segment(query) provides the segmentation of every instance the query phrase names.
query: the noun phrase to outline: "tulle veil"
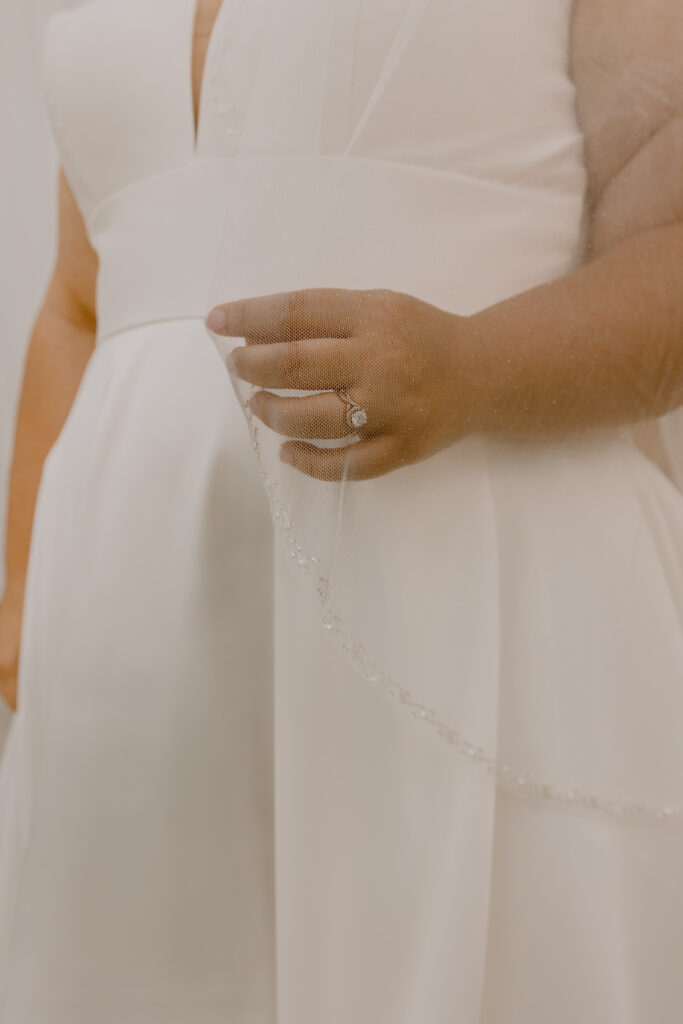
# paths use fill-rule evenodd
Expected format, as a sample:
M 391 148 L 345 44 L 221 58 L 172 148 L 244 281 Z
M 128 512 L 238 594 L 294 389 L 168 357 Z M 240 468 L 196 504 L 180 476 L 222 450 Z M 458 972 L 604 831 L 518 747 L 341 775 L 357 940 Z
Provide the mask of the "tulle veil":
M 319 625 L 338 657 L 347 659 L 367 685 L 411 715 L 420 727 L 522 798 L 563 804 L 572 812 L 680 823 L 681 778 L 653 757 L 660 740 L 649 733 L 645 700 L 658 700 L 658 669 L 672 654 L 654 645 L 658 627 L 647 622 L 647 641 L 625 626 L 641 613 L 623 597 L 623 565 L 647 576 L 666 560 L 667 523 L 682 521 L 679 489 L 683 484 L 683 417 L 673 413 L 632 433 L 628 428 L 560 442 L 515 444 L 473 437 L 421 463 L 370 481 L 317 482 L 280 461 L 281 438 L 258 421 L 247 405 L 254 389 L 233 376 L 271 505 L 281 564 L 318 598 Z M 206 305 L 315 287 L 399 289 L 464 315 L 574 269 L 584 257 L 586 214 L 581 132 L 539 138 L 538 125 L 519 126 L 518 150 L 527 145 L 528 161 L 505 169 L 505 180 L 488 188 L 486 218 L 469 211 L 488 166 L 425 173 L 417 189 L 401 147 L 419 153 L 426 113 L 423 90 L 410 91 L 404 65 L 420 59 L 420 45 L 431 18 L 441 17 L 448 32 L 447 5 L 436 0 L 410 0 L 384 5 L 385 59 L 351 76 L 342 56 L 350 48 L 339 29 L 344 0 L 261 0 L 262 36 L 255 38 L 247 110 L 230 170 L 222 247 Z M 401 125 L 391 124 L 382 102 L 391 87 L 401 92 Z M 590 489 L 597 514 L 616 517 L 600 530 L 575 495 Z M 616 701 L 624 719 L 613 724 L 613 748 L 604 747 L 604 717 Z M 648 504 L 633 479 L 652 481 L 659 498 Z M 243 340 L 212 336 L 223 358 Z M 376 169 L 392 164 L 389 186 L 372 183 Z M 509 128 L 502 120 L 479 129 L 503 136 Z M 439 166 L 443 154 L 424 151 L 425 162 Z M 459 238 L 449 265 L 449 238 Z M 433 102 L 442 94 L 435 74 Z

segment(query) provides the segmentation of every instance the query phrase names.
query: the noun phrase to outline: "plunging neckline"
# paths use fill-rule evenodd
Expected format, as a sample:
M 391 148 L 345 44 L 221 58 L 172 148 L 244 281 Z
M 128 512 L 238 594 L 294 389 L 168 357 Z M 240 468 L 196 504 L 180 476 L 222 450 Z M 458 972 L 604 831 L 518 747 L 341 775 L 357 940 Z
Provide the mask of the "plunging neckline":
M 194 86 L 194 50 L 195 28 L 200 0 L 188 0 L 189 40 L 189 83 L 190 119 L 192 146 L 193 155 L 197 156 L 201 139 L 209 66 L 212 61 L 217 42 L 219 23 L 225 7 L 225 0 L 221 2 L 216 13 L 211 29 L 206 49 L 200 82 L 196 116 L 195 115 Z

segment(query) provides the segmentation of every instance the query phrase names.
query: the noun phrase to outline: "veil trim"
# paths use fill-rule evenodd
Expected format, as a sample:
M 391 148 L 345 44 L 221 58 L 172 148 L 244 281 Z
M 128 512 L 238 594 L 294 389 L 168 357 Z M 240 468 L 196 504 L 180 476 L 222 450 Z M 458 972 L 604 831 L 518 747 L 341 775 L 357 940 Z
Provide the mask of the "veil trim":
M 518 798 L 561 806 L 613 819 L 681 826 L 683 822 L 683 808 L 674 803 L 653 804 L 556 786 L 551 782 L 540 780 L 493 756 L 482 747 L 469 742 L 459 731 L 441 720 L 436 711 L 416 701 L 410 690 L 400 685 L 384 670 L 373 662 L 365 644 L 357 640 L 346 630 L 344 620 L 329 604 L 330 581 L 320 570 L 321 559 L 304 550 L 297 538 L 295 528 L 279 498 L 277 480 L 267 473 L 261 455 L 258 426 L 248 405 L 246 413 L 256 459 L 270 503 L 273 517 L 278 525 L 287 549 L 288 561 L 297 573 L 315 581 L 315 590 L 321 605 L 320 624 L 354 668 L 373 690 L 393 704 L 402 707 L 414 719 L 427 728 L 437 737 L 494 779 L 500 788 Z

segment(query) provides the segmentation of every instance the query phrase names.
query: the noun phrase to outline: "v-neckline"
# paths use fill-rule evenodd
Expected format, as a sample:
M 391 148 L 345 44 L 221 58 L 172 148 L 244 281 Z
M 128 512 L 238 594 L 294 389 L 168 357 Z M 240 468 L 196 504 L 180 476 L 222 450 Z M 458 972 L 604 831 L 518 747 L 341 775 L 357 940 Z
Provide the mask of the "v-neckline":
M 196 117 L 194 99 L 194 48 L 195 28 L 200 0 L 188 0 L 189 40 L 189 77 L 190 123 L 193 155 L 197 156 L 202 133 L 209 67 L 214 55 L 213 52 L 217 43 L 219 23 L 226 4 L 226 0 L 222 0 L 215 16 L 207 45 L 199 88 L 199 92 Z

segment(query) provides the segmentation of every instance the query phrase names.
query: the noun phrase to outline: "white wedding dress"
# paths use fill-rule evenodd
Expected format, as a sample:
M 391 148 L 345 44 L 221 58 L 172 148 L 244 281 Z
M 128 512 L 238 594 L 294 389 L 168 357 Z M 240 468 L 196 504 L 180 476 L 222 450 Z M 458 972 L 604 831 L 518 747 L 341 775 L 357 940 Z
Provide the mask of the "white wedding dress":
M 213 206 L 222 164 L 211 159 L 219 116 L 213 104 L 205 105 L 195 147 L 190 70 L 193 0 L 100 0 L 57 15 L 48 23 L 44 56 L 45 89 L 61 157 L 99 257 L 97 345 L 67 422 L 45 465 L 35 519 L 22 647 L 19 712 L 12 724 L 0 777 L 0 1022 L 36 1024 L 271 1022 L 274 1018 L 272 738 L 272 527 L 242 411 L 203 324 L 220 225 Z
M 306 286 L 393 287 L 465 315 L 571 270 L 581 258 L 585 220 L 583 147 L 567 65 L 571 0 L 224 0 L 210 43 L 196 141 L 189 81 L 194 0 L 92 0 L 50 22 L 45 51 L 46 88 L 61 156 L 100 259 L 97 347 L 65 429 L 46 463 L 35 524 L 23 641 L 21 702 L 0 777 L 0 1024 L 547 1024 L 679 1024 L 683 1013 L 683 827 L 683 496 L 625 431 L 609 431 L 563 445 L 505 444 L 474 437 L 423 463 L 341 492 L 306 480 L 277 463 L 275 438 L 252 422 L 251 440 L 234 390 L 201 324 L 210 302 Z M 276 523 L 274 643 L 269 628 L 273 578 L 267 493 Z M 318 122 L 318 72 L 325 78 L 324 119 Z M 324 11 L 336 12 L 329 49 Z

